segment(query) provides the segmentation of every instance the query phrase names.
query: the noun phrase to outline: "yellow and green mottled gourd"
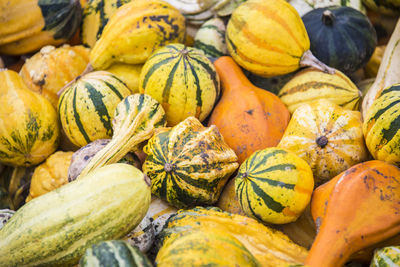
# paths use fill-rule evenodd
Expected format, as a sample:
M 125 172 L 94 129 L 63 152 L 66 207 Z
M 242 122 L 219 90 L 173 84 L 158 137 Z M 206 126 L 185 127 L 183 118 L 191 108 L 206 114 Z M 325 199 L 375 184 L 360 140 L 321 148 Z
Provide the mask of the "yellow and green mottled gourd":
M 306 161 L 310 166 L 314 175 L 315 184 L 319 185 L 329 180 L 338 174 L 356 164 L 367 160 L 367 150 L 364 143 L 362 129 L 361 112 L 345 109 L 325 99 L 321 99 L 303 105 L 296 109 L 282 138 L 277 146 L 295 153 Z
M 192 206 L 202 204 L 212 204 L 217 201 L 223 187 L 230 176 L 238 167 L 237 158 L 234 152 L 224 141 L 216 126 L 204 127 L 195 117 L 190 117 L 185 120 L 174 127 L 159 132 L 152 137 L 144 148 L 144 152 L 148 155 L 142 167 L 143 171 L 152 181 L 152 193 L 164 200 L 177 207 Z
M 151 96 L 161 103 L 167 115 L 168 126 L 174 126 L 189 116 L 193 116 L 202 121 L 209 115 L 214 105 L 220 94 L 220 83 L 218 75 L 211 61 L 206 57 L 202 51 L 195 48 L 187 47 L 181 44 L 170 44 L 156 51 L 143 66 L 140 77 L 140 92 L 147 94 Z
M 62 127 L 69 140 L 76 146 L 82 147 L 95 140 L 109 138 L 113 135 L 112 126 L 112 121 L 116 107 L 121 100 L 131 94 L 130 90 L 124 83 L 111 73 L 103 71 L 95 71 L 87 74 L 79 78 L 69 86 L 68 86 L 59 99 L 58 106 L 58 111 Z
M 389 246 L 391 247 L 386 247 L 378 249 L 375 252 L 373 258 L 371 262 L 370 267 L 395 267 L 400 265 L 400 247 L 398 246 Z
M 142 172 L 131 165 L 116 163 L 99 169 L 80 179 L 74 181 L 46 194 L 32 200 L 17 211 L 7 224 L 0 231 L 0 267 L 21 266 L 71 266 L 77 263 L 87 248 L 96 243 L 105 240 L 122 238 L 140 223 L 146 213 L 150 203 L 151 197 L 149 184 Z
M 49 101 L 44 97 L 29 90 L 21 78 L 16 72 L 5 69 L 0 69 L 0 162 L 7 165 L 18 166 L 30 166 L 38 164 L 43 161 L 57 149 L 60 132 L 59 124 L 56 111 Z
M 396 84 L 384 89 L 380 95 L 372 104 L 364 120 L 363 129 L 366 144 L 372 156 L 376 159 L 385 161 L 399 165 L 400 163 L 400 132 L 399 134 L 400 126 L 400 84 Z
M 257 260 L 246 248 L 239 240 L 228 233 L 223 231 L 210 229 L 204 230 L 197 229 L 196 231 L 186 232 L 181 235 L 177 235 L 165 241 L 158 254 L 155 262 L 158 267 L 167 267 L 190 266 L 194 267 L 209 266 L 217 266 L 234 267 L 238 266 L 245 267 L 261 267 Z
M 292 152 L 279 148 L 272 147 L 257 151 L 242 163 L 235 179 L 235 189 L 237 197 L 242 209 L 247 215 L 266 223 L 281 224 L 288 223 L 296 221 L 309 203 L 314 186 L 313 172 L 307 162 Z
M 90 53 L 90 62 L 94 69 L 105 69 L 117 62 L 129 64 L 143 64 L 151 54 L 158 48 L 170 43 L 183 43 L 185 39 L 185 19 L 179 11 L 166 2 L 159 0 L 135 0 L 120 7 L 108 22 L 100 38 L 96 43 Z
M 307 256 L 307 250 L 304 248 L 295 244 L 285 235 L 281 232 L 268 227 L 260 223 L 256 220 L 248 217 L 221 211 L 219 208 L 209 208 L 197 207 L 189 210 L 179 210 L 177 214 L 169 218 L 166 226 L 160 234 L 157 246 L 159 247 L 170 239 L 183 234 L 199 230 L 204 231 L 215 230 L 222 233 L 224 232 L 234 237 L 243 244 L 249 252 L 253 254 L 261 266 L 268 267 L 286 266 L 292 264 L 303 264 Z M 222 259 L 224 254 L 221 254 Z

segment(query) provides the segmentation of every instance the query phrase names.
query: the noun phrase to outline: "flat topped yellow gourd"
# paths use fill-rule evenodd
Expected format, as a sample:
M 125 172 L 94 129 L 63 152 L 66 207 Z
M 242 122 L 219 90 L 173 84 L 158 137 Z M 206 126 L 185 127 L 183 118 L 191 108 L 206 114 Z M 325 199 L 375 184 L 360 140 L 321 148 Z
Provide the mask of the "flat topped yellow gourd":
M 303 66 L 313 66 L 329 73 L 334 73 L 334 70 L 328 67 L 315 58 L 310 51 L 310 42 L 304 25 L 297 11 L 290 4 L 283 0 L 249 0 L 238 7 L 233 13 L 227 27 L 226 40 L 229 52 L 236 62 L 244 68 L 258 75 L 265 77 L 271 77 L 286 74 L 294 71 Z

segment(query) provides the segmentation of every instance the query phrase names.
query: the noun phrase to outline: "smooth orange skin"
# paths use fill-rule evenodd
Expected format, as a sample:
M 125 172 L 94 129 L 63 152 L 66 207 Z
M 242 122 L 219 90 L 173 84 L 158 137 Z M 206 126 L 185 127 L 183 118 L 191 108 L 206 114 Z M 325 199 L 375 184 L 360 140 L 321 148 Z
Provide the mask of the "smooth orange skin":
M 320 208 L 316 211 L 315 205 L 324 206 L 326 196 L 330 195 L 326 210 L 316 238 L 308 255 L 305 265 L 312 267 L 335 267 L 342 266 L 350 257 L 354 253 L 391 237 L 400 232 L 400 169 L 393 165 L 382 161 L 374 160 L 355 165 L 349 169 L 315 190 L 311 205 L 313 217 L 321 213 Z
M 231 57 L 223 56 L 214 62 L 218 74 L 220 78 L 223 92 L 222 97 L 214 109 L 210 118 L 208 126 L 215 124 L 223 136 L 225 141 L 235 152 L 238 158 L 240 164 L 255 151 L 269 147 L 273 147 L 278 144 L 288 124 L 290 118 L 290 114 L 287 108 L 277 96 L 269 92 L 254 86 L 245 76 L 240 68 Z

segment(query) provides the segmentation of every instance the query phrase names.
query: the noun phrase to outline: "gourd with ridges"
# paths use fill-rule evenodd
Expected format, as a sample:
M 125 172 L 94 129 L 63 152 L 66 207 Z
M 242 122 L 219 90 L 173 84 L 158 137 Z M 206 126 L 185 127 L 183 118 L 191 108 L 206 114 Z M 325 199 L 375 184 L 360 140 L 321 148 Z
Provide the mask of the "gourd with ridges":
M 400 136 L 399 131 L 400 113 L 400 84 L 395 84 L 383 90 L 379 97 L 373 102 L 368 112 L 363 124 L 363 130 L 367 147 L 371 154 L 374 158 L 396 164 L 400 164 L 400 157 L 399 140 Z
M 229 54 L 226 45 L 225 38 L 226 26 L 221 18 L 212 18 L 204 23 L 197 32 L 195 38 L 194 47 L 201 50 L 209 57 L 218 57 Z
M 289 264 L 299 264 L 303 263 L 307 255 L 307 250 L 302 247 L 295 244 L 285 235 L 281 232 L 268 227 L 258 222 L 254 219 L 248 217 L 221 211 L 219 208 L 209 208 L 198 207 L 188 210 L 179 210 L 177 214 L 169 218 L 166 226 L 160 234 L 156 247 L 159 247 L 170 238 L 189 232 L 200 230 L 208 231 L 210 229 L 214 229 L 231 235 L 241 242 L 254 256 L 261 265 L 267 267 L 285 266 Z
M 82 10 L 80 5 L 79 0 L 60 0 L 56 1 L 50 0 L 19 0 L 15 1 L 1 1 L 0 6 L 2 22 L 0 26 L 0 54 L 19 55 L 37 50 L 46 45 L 60 45 L 70 39 L 78 28 L 81 20 L 81 14 Z
M 130 0 L 90 0 L 86 6 L 83 11 L 82 21 L 80 34 L 81 36 L 82 44 L 83 44 L 89 47 L 93 47 L 97 40 L 100 38 L 105 26 L 109 20 L 115 13 L 119 7 L 127 3 L 132 1 Z
M 20 71 L 20 75 L 30 90 L 41 94 L 49 100 L 56 109 L 59 101 L 57 94 L 59 90 L 83 72 L 89 61 L 89 49 L 82 46 L 73 46 L 65 45 L 56 49 L 54 46 L 45 46 L 37 53 L 25 61 L 25 62 Z
M 314 9 L 302 17 L 303 21 L 310 39 L 312 53 L 320 60 L 326 64 L 341 71 L 346 74 L 350 74 L 366 65 L 373 53 L 377 44 L 377 38 L 376 31 L 366 15 L 350 7 L 333 7 Z
M 227 26 L 226 41 L 228 48 L 230 54 L 238 64 L 247 70 L 257 75 L 264 77 L 271 77 L 290 73 L 298 69 L 303 66 L 313 66 L 326 72 L 334 73 L 334 70 L 328 67 L 313 56 L 310 50 L 310 42 L 305 28 L 303 22 L 295 9 L 288 3 L 284 0 L 252 0 L 243 3 L 233 12 Z
M 170 44 L 156 51 L 144 65 L 140 77 L 140 92 L 148 94 L 161 103 L 167 115 L 168 125 L 173 126 L 190 116 L 194 116 L 202 121 L 208 116 L 220 94 L 220 87 L 219 78 L 213 65 L 202 52 L 197 49 L 185 46 L 181 44 Z
M 103 71 L 97 71 L 84 75 L 71 84 L 66 89 L 60 97 L 58 105 L 58 111 L 63 130 L 72 143 L 80 147 L 84 146 L 97 139 L 110 138 L 113 132 L 111 123 L 113 118 L 115 109 L 120 101 L 131 93 L 124 83 L 115 76 L 110 73 Z
M 201 230 L 186 232 L 181 235 L 176 235 L 165 242 L 157 255 L 155 262 L 158 267 L 164 267 L 177 266 L 184 264 L 187 266 L 220 266 L 233 267 L 237 266 L 250 267 L 259 267 L 261 266 L 253 255 L 243 245 L 239 240 L 226 232 L 214 229 Z
M 41 265 L 54 266 L 58 265 L 69 266 L 76 264 L 89 246 L 103 240 L 121 238 L 137 226 L 145 215 L 150 203 L 151 195 L 148 180 L 146 183 L 143 173 L 134 167 L 126 164 L 116 163 L 96 170 L 81 179 L 74 181 L 29 202 L 19 209 L 0 232 L 0 266 L 32 266 Z
M 135 94 L 127 97 L 117 105 L 114 116 L 113 125 L 114 134 L 110 142 L 98 152 L 95 155 L 84 168 L 81 172 L 79 177 L 88 173 L 95 169 L 105 165 L 117 162 L 123 158 L 129 151 L 137 151 L 140 146 L 146 141 L 152 137 L 157 128 L 164 127 L 166 123 L 165 112 L 159 103 L 148 95 L 140 94 Z
M 34 93 L 27 88 L 22 79 L 16 72 L 5 69 L 0 69 L 0 162 L 4 164 L 15 166 L 30 166 L 38 164 L 44 160 L 57 149 L 60 132 L 58 120 L 56 111 L 49 101 L 42 96 Z
M 370 267 L 384 267 L 399 266 L 400 262 L 400 247 L 398 246 L 392 246 L 390 247 L 386 247 L 379 249 L 376 250 L 374 254 L 373 258 L 371 262 Z
M 120 240 L 111 240 L 109 241 L 104 241 L 97 244 L 93 245 L 85 251 L 85 253 L 80 260 L 79 265 L 81 267 L 118 267 L 123 266 L 130 267 L 128 266 L 137 267 L 152 267 L 152 265 L 148 259 L 145 254 L 141 253 L 139 249 L 130 245 L 126 241 Z
M 314 181 L 312 171 L 307 162 L 302 159 L 295 154 L 279 148 L 272 147 L 262 150 L 256 152 L 243 162 L 235 179 L 235 189 L 237 197 L 242 209 L 247 215 L 260 220 L 266 223 L 280 224 L 293 222 L 299 217 L 310 201 L 312 192 L 314 187 Z
M 179 11 L 167 3 L 161 0 L 135 0 L 120 7 L 106 25 L 100 38 L 96 43 L 90 53 L 90 62 L 94 69 L 106 69 L 114 63 L 140 64 L 144 63 L 155 50 L 170 43 L 183 43 L 185 39 L 185 19 Z
M 309 68 L 301 71 L 283 86 L 278 95 L 280 98 L 286 105 L 291 113 L 292 113 L 300 106 L 305 103 L 320 99 L 325 99 L 337 104 L 344 108 L 352 110 L 358 110 L 361 99 L 361 93 L 353 82 L 345 75 L 341 71 L 336 71 L 333 75 L 324 73 L 315 69 Z
M 144 152 L 148 155 L 142 167 L 144 172 L 152 181 L 152 193 L 164 200 L 177 207 L 193 206 L 200 204 L 212 204 L 217 201 L 223 187 L 230 175 L 238 168 L 237 157 L 232 149 L 228 147 L 215 125 L 206 128 L 194 117 L 189 117 L 174 127 L 158 133 L 152 137 L 144 148 Z

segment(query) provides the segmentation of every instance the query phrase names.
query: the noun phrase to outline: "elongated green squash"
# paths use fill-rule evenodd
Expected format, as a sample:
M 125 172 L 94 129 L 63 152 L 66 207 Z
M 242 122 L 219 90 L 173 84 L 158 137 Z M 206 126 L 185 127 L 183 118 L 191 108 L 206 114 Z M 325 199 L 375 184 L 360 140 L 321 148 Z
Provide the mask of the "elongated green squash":
M 138 225 L 147 212 L 151 198 L 149 183 L 144 179 L 144 175 L 136 168 L 127 164 L 117 163 L 100 168 L 79 179 L 32 200 L 19 209 L 6 225 L 0 231 L 0 266 L 4 267 L 17 266 L 70 266 L 76 264 L 89 246 L 103 240 L 122 238 Z

